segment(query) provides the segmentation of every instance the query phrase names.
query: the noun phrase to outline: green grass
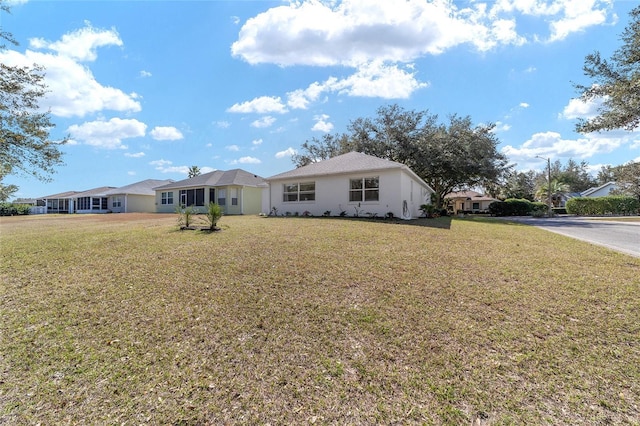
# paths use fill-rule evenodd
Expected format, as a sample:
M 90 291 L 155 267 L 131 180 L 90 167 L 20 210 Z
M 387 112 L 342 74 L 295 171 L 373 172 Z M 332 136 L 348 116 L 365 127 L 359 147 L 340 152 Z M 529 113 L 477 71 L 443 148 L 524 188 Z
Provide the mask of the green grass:
M 221 232 L 178 231 L 175 215 L 109 215 L 0 218 L 0 424 L 394 424 L 640 424 L 640 259 L 519 224 L 481 220 L 441 219 L 392 224 L 381 221 L 310 218 L 222 217 Z

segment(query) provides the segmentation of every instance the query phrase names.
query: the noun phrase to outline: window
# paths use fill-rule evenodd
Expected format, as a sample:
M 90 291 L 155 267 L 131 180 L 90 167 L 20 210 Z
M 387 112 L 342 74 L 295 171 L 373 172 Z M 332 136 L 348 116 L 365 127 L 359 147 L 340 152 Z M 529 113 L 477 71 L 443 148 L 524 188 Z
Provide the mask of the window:
M 315 182 L 302 182 L 304 183 L 284 184 L 283 187 L 283 202 L 315 201 Z
M 349 202 L 372 202 L 379 201 L 379 177 L 373 177 L 369 178 L 351 179 L 350 181 Z
M 114 208 L 118 207 L 116 208 L 122 207 L 122 202 L 120 197 L 114 197 L 112 201 L 112 207 Z
M 162 192 L 161 195 L 161 204 L 165 205 L 169 205 L 173 204 L 173 192 Z
M 475 202 L 473 203 L 472 204 L 472 210 L 479 210 L 480 208 L 480 203 L 476 202 Z
M 216 203 L 215 190 L 214 188 L 210 188 L 209 191 L 209 202 L 212 203 Z
M 180 190 L 179 195 L 180 193 L 180 202 L 185 206 L 204 206 L 204 188 L 200 188 L 196 189 Z
M 226 205 L 226 190 L 224 189 L 219 189 L 218 192 L 218 205 L 222 206 Z
M 231 203 L 232 205 L 237 206 L 238 204 L 238 188 L 232 188 L 231 190 L 230 188 Z

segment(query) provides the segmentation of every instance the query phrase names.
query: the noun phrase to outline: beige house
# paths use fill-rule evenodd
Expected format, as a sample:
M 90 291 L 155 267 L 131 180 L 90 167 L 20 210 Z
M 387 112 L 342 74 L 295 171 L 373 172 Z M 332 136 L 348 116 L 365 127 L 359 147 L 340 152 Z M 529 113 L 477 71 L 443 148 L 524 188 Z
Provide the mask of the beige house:
M 191 178 L 155 187 L 155 211 L 162 213 L 174 213 L 178 207 L 192 206 L 197 212 L 205 212 L 210 201 L 220 205 L 224 214 L 230 215 L 239 214 L 258 214 L 261 210 L 261 203 L 262 189 L 265 183 L 263 178 L 252 173 L 239 169 L 226 171 L 218 170 Z
M 112 189 L 104 193 L 108 198 L 108 209 L 114 213 L 126 213 L 137 212 L 150 213 L 156 211 L 156 206 L 155 187 L 172 183 L 174 181 L 169 179 L 165 180 L 149 179 L 118 188 Z
M 469 212 L 478 213 L 487 212 L 491 203 L 495 201 L 499 201 L 498 199 L 486 196 L 478 192 L 469 190 L 470 191 L 461 191 L 449 193 L 444 197 L 447 202 L 446 204 L 449 210 L 454 213 L 459 212 Z

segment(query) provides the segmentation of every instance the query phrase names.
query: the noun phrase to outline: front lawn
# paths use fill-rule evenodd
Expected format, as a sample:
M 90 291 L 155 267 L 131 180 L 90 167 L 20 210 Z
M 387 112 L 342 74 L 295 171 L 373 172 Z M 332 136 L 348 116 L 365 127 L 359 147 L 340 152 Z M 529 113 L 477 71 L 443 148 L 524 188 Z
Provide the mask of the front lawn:
M 0 218 L 0 424 L 449 424 L 638 424 L 640 414 L 640 259 L 517 223 L 442 218 L 394 224 L 380 220 L 354 220 L 331 218 L 292 218 L 222 217 L 219 233 L 179 232 L 175 215 L 122 215 Z

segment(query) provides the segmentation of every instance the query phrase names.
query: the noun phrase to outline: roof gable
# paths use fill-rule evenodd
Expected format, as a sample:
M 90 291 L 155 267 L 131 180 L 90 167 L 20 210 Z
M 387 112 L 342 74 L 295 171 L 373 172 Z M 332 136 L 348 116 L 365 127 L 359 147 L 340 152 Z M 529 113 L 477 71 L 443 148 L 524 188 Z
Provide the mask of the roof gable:
M 240 186 L 252 186 L 257 187 L 264 183 L 264 179 L 259 176 L 240 169 L 234 169 L 229 171 L 218 170 L 164 185 L 155 187 L 154 190 L 157 191 L 169 189 L 210 186 L 208 187 L 237 185 Z
M 266 178 L 266 181 L 295 178 L 302 178 L 320 176 L 349 173 L 375 171 L 389 169 L 395 169 L 410 170 L 406 165 L 359 152 L 351 152 L 333 157 L 328 159 L 303 166 L 287 172 L 282 173 Z
M 106 195 L 117 195 L 121 194 L 138 195 L 155 195 L 154 188 L 161 185 L 165 185 L 173 182 L 173 180 L 169 179 L 164 180 L 150 179 L 145 180 L 121 187 L 110 190 L 106 192 Z

